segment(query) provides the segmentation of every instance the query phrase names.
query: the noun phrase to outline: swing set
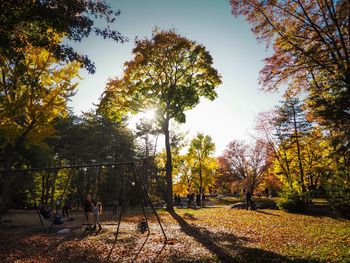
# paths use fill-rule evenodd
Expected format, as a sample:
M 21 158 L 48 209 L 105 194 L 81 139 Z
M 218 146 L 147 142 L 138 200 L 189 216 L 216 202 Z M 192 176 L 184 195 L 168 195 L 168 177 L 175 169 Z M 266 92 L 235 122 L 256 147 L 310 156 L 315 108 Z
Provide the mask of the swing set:
M 133 162 L 116 162 L 114 163 L 105 163 L 93 164 L 75 165 L 52 167 L 25 169 L 4 170 L 0 171 L 1 174 L 20 174 L 25 175 L 26 180 L 29 182 L 29 191 L 34 204 L 35 209 L 41 225 L 43 227 L 44 225 L 41 212 L 36 200 L 33 183 L 31 182 L 29 174 L 37 172 L 57 172 L 65 170 L 69 173 L 66 180 L 63 184 L 63 190 L 58 200 L 56 207 L 57 211 L 61 209 L 62 202 L 66 193 L 69 184 L 74 180 L 77 187 L 78 192 L 82 207 L 84 209 L 84 199 L 85 187 L 83 192 L 76 171 L 78 169 L 84 169 L 85 171 L 89 168 L 99 168 L 99 172 L 103 168 L 108 167 L 112 168 L 121 167 L 125 167 L 133 174 L 133 178 L 123 173 L 122 177 L 121 200 L 119 212 L 116 216 L 115 220 L 118 220 L 114 223 L 106 223 L 109 225 L 116 225 L 114 242 L 110 252 L 110 256 L 118 238 L 120 231 L 120 227 L 123 217 L 126 212 L 126 181 L 132 179 L 132 186 L 139 185 L 141 189 L 142 198 L 138 205 L 141 205 L 144 218 L 142 223 L 146 226 L 143 230 L 150 232 L 147 213 L 146 214 L 145 204 L 148 204 L 156 218 L 165 240 L 165 242 L 168 240 L 161 221 L 148 193 L 142 177 L 135 163 Z M 54 221 L 53 219 L 48 232 L 52 232 Z M 82 224 L 86 226 L 90 224 Z M 85 173 L 84 175 L 84 182 L 85 180 Z M 87 214 L 85 214 L 87 220 Z

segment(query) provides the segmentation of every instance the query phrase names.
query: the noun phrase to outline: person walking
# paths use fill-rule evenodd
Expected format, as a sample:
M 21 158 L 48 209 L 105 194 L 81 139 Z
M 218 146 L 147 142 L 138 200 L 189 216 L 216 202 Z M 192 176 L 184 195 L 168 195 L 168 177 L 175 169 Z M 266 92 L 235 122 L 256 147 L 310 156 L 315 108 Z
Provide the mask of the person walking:
M 248 190 L 250 189 L 246 189 L 245 192 L 245 197 L 246 209 L 247 211 L 250 207 L 251 209 L 251 202 L 252 202 L 251 198 L 252 196 L 250 191 Z
M 84 204 L 84 209 L 87 219 L 88 227 L 87 225 L 86 230 L 91 230 L 91 227 L 93 223 L 93 206 L 94 208 L 92 201 L 92 196 L 91 194 L 87 194 Z

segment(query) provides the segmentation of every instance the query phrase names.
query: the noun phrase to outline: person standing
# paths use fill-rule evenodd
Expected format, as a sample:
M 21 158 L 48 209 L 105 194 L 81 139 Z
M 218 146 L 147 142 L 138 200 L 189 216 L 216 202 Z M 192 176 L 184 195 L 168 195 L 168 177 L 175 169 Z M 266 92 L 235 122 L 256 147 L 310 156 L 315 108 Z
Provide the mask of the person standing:
M 102 228 L 100 222 L 100 216 L 102 213 L 102 203 L 98 201 L 96 201 L 92 204 L 94 205 L 93 208 L 93 214 L 94 222 L 93 229 L 96 229 L 96 225 L 100 226 L 99 227 L 99 230 L 103 229 Z
M 252 202 L 251 198 L 252 196 L 250 191 L 248 190 L 250 189 L 246 189 L 245 192 L 245 197 L 246 209 L 247 211 L 250 207 L 251 209 L 251 202 Z
M 62 215 L 63 217 L 67 217 L 68 221 L 70 218 L 69 213 L 69 209 L 71 209 L 71 202 L 69 198 L 68 197 L 65 201 L 64 205 L 62 209 Z
M 93 223 L 93 206 L 94 208 L 92 201 L 92 196 L 91 194 L 87 194 L 84 204 L 84 209 L 87 219 L 88 227 L 87 225 L 86 230 L 90 230 Z

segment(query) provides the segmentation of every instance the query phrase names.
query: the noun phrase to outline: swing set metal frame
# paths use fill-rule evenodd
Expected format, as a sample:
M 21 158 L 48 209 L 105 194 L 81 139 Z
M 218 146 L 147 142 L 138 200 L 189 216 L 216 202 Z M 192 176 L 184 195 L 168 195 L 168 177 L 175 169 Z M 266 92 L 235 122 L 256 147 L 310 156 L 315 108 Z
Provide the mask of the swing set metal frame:
M 50 172 L 64 170 L 68 170 L 68 178 L 64 184 L 64 188 L 62 193 L 59 199 L 58 209 L 60 209 L 62 204 L 63 198 L 67 189 L 69 183 L 73 177 L 74 177 L 82 204 L 84 206 L 84 199 L 82 195 L 81 189 L 78 178 L 74 170 L 81 168 L 101 167 L 113 167 L 122 166 L 131 168 L 133 172 L 135 181 L 139 180 L 143 193 L 142 210 L 146 221 L 148 233 L 149 235 L 150 233 L 147 214 L 145 208 L 145 204 L 144 200 L 146 200 L 150 206 L 152 211 L 154 214 L 160 227 L 165 240 L 164 239 L 165 243 L 168 239 L 158 214 L 154 206 L 148 193 L 141 175 L 135 163 L 136 162 L 115 162 L 113 163 L 83 164 L 79 165 L 72 165 L 51 167 L 24 169 L 0 170 L 0 173 L 7 174 L 16 174 L 20 173 L 25 175 L 29 183 L 29 190 L 34 203 L 34 206 L 42 227 L 44 226 L 41 214 L 38 206 L 36 201 L 36 197 L 34 191 L 34 186 L 30 183 L 30 179 L 29 174 L 35 172 L 43 171 L 46 172 Z M 122 201 L 121 208 L 118 215 L 116 226 L 115 237 L 113 245 L 110 251 L 109 256 L 110 256 L 114 248 L 117 241 L 123 216 L 125 213 L 125 175 L 123 175 Z M 52 221 L 48 232 L 51 232 L 54 225 Z

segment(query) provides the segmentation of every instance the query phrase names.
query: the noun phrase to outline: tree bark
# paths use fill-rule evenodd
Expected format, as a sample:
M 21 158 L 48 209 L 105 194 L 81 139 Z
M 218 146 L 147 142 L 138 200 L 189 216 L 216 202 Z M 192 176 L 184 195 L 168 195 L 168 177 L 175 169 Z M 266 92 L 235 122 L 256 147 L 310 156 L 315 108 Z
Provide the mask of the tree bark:
M 202 204 L 202 200 L 203 188 L 202 171 L 202 162 L 200 159 L 199 166 L 199 176 L 200 182 L 199 197 L 199 205 L 201 208 Z
M 301 153 L 299 141 L 299 137 L 296 119 L 296 114 L 295 109 L 293 104 L 293 117 L 294 131 L 296 140 L 297 150 L 298 159 L 300 174 L 300 182 L 302 187 L 302 191 L 303 193 L 306 192 L 304 181 L 304 172 L 301 157 Z
M 14 159 L 15 153 L 13 145 L 8 144 L 5 146 L 4 153 L 4 170 L 9 171 L 9 172 L 4 173 L 1 175 L 2 187 L 1 191 L 0 208 L 0 216 L 1 216 L 5 215 L 8 211 L 10 199 L 10 191 L 12 179 L 12 174 L 10 171 L 12 167 L 12 164 Z
M 149 136 L 147 132 L 145 135 L 145 148 L 146 146 L 145 153 L 146 156 L 145 161 L 145 175 L 144 182 L 146 191 L 148 191 L 149 179 L 149 171 L 150 167 L 149 162 Z
M 167 210 L 170 212 L 174 212 L 173 199 L 172 177 L 172 158 L 170 142 L 169 125 L 169 119 L 165 120 L 163 130 L 165 137 L 166 158 L 166 173 L 167 189 L 166 196 Z

